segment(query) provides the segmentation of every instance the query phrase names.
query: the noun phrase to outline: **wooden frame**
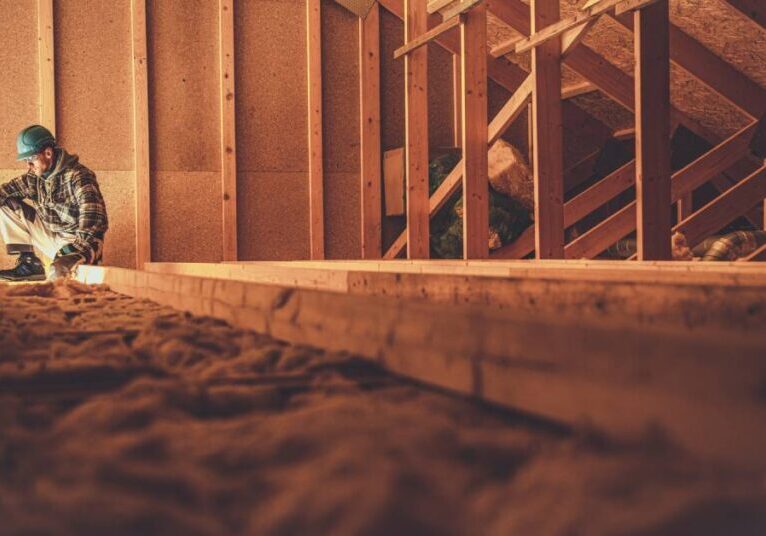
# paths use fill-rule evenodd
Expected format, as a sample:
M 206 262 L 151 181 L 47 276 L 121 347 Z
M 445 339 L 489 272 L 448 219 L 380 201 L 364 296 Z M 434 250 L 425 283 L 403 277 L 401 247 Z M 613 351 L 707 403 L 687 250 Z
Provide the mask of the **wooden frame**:
M 407 258 L 426 259 L 430 257 L 430 228 L 429 195 L 428 97 L 427 47 L 421 47 L 413 50 L 405 56 L 405 135 L 407 238 Z M 404 23 L 406 44 L 413 41 L 428 31 L 428 22 L 426 0 L 405 0 Z
M 56 130 L 56 102 L 55 79 L 54 39 L 53 0 L 37 0 L 38 62 L 39 88 L 39 122 L 48 128 L 55 136 Z
M 325 259 L 324 228 L 324 186 L 323 147 L 322 73 L 321 8 L 321 0 L 307 0 L 307 40 L 308 106 L 309 188 L 309 207 L 310 259 Z
M 378 4 L 373 4 L 365 19 L 359 19 L 360 119 L 360 143 L 361 255 L 362 259 L 376 259 L 382 257 L 382 183 L 380 95 L 380 8 Z
M 637 252 L 639 260 L 671 260 L 671 216 L 669 208 L 671 204 L 670 133 L 670 64 L 669 41 L 669 0 L 661 0 L 635 13 L 635 82 L 636 150 Z
M 559 39 L 551 39 L 532 49 L 532 75 L 534 82 L 532 102 L 533 126 L 533 159 L 535 204 L 535 251 L 538 259 L 564 258 L 563 185 L 563 140 L 561 100 L 561 55 L 562 45 Z M 532 33 L 542 32 L 559 20 L 559 0 L 532 0 L 530 6 Z
M 149 117 L 146 16 L 146 0 L 131 0 L 132 72 L 133 122 L 133 133 L 135 180 L 136 248 L 136 267 L 142 269 L 144 264 L 151 261 L 151 192 L 149 134 Z
M 219 0 L 219 57 L 221 132 L 220 139 L 222 187 L 222 229 L 223 241 L 222 256 L 224 261 L 233 261 L 238 259 L 237 228 L 237 172 L 235 90 L 234 0 Z

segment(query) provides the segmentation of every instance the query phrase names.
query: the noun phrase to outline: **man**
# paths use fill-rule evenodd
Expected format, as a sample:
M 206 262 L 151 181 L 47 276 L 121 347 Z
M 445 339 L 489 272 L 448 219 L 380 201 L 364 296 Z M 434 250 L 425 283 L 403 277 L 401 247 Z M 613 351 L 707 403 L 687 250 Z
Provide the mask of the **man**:
M 24 160 L 28 167 L 27 173 L 0 186 L 0 235 L 10 255 L 19 255 L 15 267 L 0 271 L 0 280 L 15 281 L 33 281 L 46 279 L 45 269 L 35 250 L 51 262 L 48 278 L 52 280 L 70 275 L 76 266 L 82 263 L 95 264 L 101 260 L 104 238 L 108 225 L 106 208 L 94 173 L 79 162 L 77 156 L 68 154 L 63 148 L 58 147 L 52 133 L 43 126 L 33 125 L 21 131 L 17 138 L 18 160 Z

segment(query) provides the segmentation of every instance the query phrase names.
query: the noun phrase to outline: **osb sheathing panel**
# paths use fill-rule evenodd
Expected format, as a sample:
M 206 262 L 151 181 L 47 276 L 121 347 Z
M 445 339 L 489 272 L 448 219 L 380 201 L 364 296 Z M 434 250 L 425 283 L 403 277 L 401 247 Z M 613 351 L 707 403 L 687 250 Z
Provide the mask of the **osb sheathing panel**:
M 359 18 L 332 1 L 322 0 L 322 66 L 323 100 L 325 245 L 327 258 L 355 258 L 360 256 L 360 222 L 359 185 L 360 155 L 359 65 L 358 60 Z
M 96 171 L 99 184 L 106 203 L 110 226 L 106 236 L 103 262 L 109 266 L 117 266 L 131 268 L 135 268 L 135 173 L 131 171 Z
M 404 59 L 393 59 L 394 50 L 402 46 L 404 37 L 402 21 L 387 11 L 381 8 L 381 121 L 383 150 L 404 146 L 404 96 L 405 92 L 404 79 Z M 453 138 L 453 108 L 452 55 L 437 44 L 428 45 L 429 101 L 429 143 L 431 147 L 451 146 Z
M 288 260 L 307 259 L 309 255 L 308 235 L 309 231 L 308 206 L 308 173 L 246 172 L 238 172 L 238 182 L 240 189 L 238 200 L 238 232 L 240 237 L 248 238 L 239 242 L 239 257 L 244 260 Z M 279 197 L 274 197 L 273 192 L 279 192 Z
M 150 106 L 151 160 L 153 169 L 165 171 L 214 171 L 220 169 L 220 137 L 218 43 L 218 2 L 214 0 L 154 0 L 147 3 L 148 63 Z M 208 192 L 217 191 L 220 180 Z
M 211 187 L 220 188 L 220 172 L 155 171 L 151 197 L 152 209 L 152 260 L 159 262 L 220 262 L 222 258 L 221 243 L 221 206 L 219 196 L 210 195 Z
M 305 0 L 241 0 L 235 4 L 237 143 L 238 170 L 250 172 L 306 172 L 308 168 L 306 41 L 306 11 Z
M 18 169 L 23 172 L 23 167 L 16 162 L 15 140 L 18 132 L 27 125 L 39 121 L 38 102 L 37 41 L 37 17 L 36 2 L 32 0 L 0 0 L 0 11 L 3 20 L 0 38 L 0 168 Z M 2 182 L 14 176 L 15 172 L 8 176 L 3 171 Z
M 766 71 L 763 67 L 766 57 L 766 33 L 724 2 L 717 0 L 670 0 L 671 21 L 685 31 L 702 42 L 708 48 L 760 84 L 766 87 Z M 746 124 L 747 118 L 736 108 L 678 67 L 673 66 L 671 70 L 671 98 L 676 107 L 721 137 L 726 137 Z M 631 33 L 609 17 L 602 17 L 585 38 L 584 43 L 592 48 L 627 73 L 633 75 L 633 38 Z M 608 124 L 617 128 L 633 126 L 632 116 L 619 106 L 604 99 L 584 97 L 578 97 L 575 101 Z M 562 17 L 574 12 L 578 0 L 562 0 Z M 510 59 L 521 64 L 528 64 L 529 54 L 519 56 L 509 55 Z M 569 82 L 583 80 L 564 68 L 565 79 Z M 498 31 L 490 40 L 502 37 L 502 31 Z
M 324 182 L 325 194 L 325 208 L 324 212 L 326 219 L 325 239 L 326 255 L 328 259 L 349 259 L 360 258 L 361 252 L 360 205 L 359 197 L 360 193 L 360 179 L 358 173 L 326 173 Z
M 104 2 L 100 0 L 58 0 L 54 2 L 55 70 L 57 113 L 57 135 L 59 140 L 71 152 L 78 153 L 90 169 L 133 170 L 130 6 L 129 2 Z

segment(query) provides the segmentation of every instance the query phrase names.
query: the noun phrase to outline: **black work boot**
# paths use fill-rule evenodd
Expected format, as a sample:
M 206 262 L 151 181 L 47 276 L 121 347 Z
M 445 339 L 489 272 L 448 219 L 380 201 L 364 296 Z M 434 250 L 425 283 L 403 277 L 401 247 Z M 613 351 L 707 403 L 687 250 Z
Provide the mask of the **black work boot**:
M 0 270 L 0 280 L 19 282 L 20 281 L 40 281 L 46 279 L 44 266 L 41 261 L 34 253 L 26 252 L 19 253 L 16 265 L 13 269 Z

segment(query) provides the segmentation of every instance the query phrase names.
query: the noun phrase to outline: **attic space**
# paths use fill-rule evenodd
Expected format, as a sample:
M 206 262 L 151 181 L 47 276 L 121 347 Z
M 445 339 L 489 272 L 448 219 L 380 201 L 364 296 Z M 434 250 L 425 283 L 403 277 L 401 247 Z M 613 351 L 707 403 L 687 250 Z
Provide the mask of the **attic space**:
M 762 536 L 766 527 L 766 3 L 750 0 L 0 0 L 0 410 L 0 535 L 442 534 Z

